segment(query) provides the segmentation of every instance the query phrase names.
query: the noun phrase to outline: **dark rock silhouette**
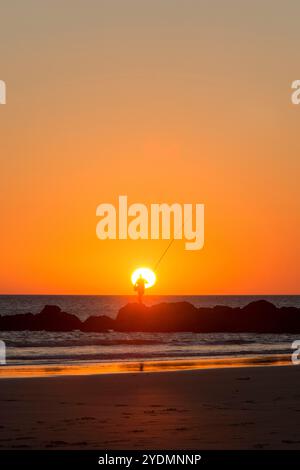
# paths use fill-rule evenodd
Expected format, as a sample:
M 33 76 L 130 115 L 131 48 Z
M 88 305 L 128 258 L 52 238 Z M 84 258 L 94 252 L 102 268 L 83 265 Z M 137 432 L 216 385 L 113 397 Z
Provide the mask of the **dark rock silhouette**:
M 80 329 L 83 324 L 77 316 L 63 312 L 58 306 L 46 305 L 40 313 L 35 315 L 31 314 L 32 313 L 7 316 L 0 316 L 0 330 L 24 330 L 37 331 L 41 330 L 50 331 L 70 331 Z
M 293 307 L 286 307 L 278 308 L 268 301 L 261 300 L 252 302 L 243 308 L 233 308 L 225 306 L 216 306 L 212 308 L 197 308 L 188 302 L 162 303 L 148 307 L 142 304 L 131 303 L 121 308 L 115 320 L 105 316 L 92 316 L 83 322 L 77 317 L 62 311 L 58 306 L 47 306 L 38 314 L 34 315 L 30 313 L 6 316 L 0 316 L 0 331 L 17 330 L 27 330 L 66 331 L 79 330 L 89 332 L 101 332 L 111 330 L 119 331 L 170 332 L 245 332 L 268 333 L 300 333 L 300 309 Z
M 33 330 L 33 326 L 34 320 L 35 315 L 34 315 L 30 313 L 25 313 L 27 314 L 12 315 L 6 316 L 0 316 L 0 331 L 9 331 L 13 330 L 16 331 L 29 330 Z
M 120 309 L 115 322 L 115 329 L 119 331 L 159 331 L 163 332 L 174 331 L 187 331 L 186 326 L 189 325 L 189 330 L 192 331 L 197 327 L 198 319 L 198 311 L 196 307 L 187 302 L 179 302 L 177 303 L 162 303 L 148 307 L 142 304 L 134 303 L 128 304 Z
M 90 316 L 86 321 L 82 323 L 81 328 L 82 331 L 89 332 L 96 332 L 107 331 L 113 329 L 114 329 L 115 322 L 116 321 L 111 318 L 106 316 Z
M 37 315 L 35 317 L 34 325 L 36 330 L 57 331 L 69 331 L 73 330 L 80 329 L 82 323 L 78 317 L 74 315 L 61 311 L 60 307 L 50 305 L 46 305 L 42 311 Z

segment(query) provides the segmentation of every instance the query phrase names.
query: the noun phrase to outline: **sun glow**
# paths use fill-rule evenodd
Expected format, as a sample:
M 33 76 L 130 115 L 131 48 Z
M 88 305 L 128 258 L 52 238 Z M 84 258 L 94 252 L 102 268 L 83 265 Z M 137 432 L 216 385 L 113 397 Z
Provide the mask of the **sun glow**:
M 134 286 L 136 282 L 140 276 L 140 274 L 145 281 L 145 288 L 149 288 L 153 286 L 156 282 L 156 276 L 154 272 L 149 268 L 142 267 L 137 269 L 132 273 L 131 280 L 131 281 Z

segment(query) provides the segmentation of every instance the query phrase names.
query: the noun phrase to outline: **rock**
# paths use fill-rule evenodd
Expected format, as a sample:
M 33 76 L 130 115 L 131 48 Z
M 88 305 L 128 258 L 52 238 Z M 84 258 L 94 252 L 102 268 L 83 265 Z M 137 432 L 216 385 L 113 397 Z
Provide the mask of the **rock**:
M 196 307 L 187 302 L 179 302 L 175 303 L 162 303 L 149 307 L 136 303 L 131 303 L 120 309 L 115 322 L 115 330 L 120 331 L 157 331 L 161 332 L 176 331 L 186 331 L 186 324 L 190 327 L 196 323 L 197 323 L 198 312 Z
M 110 330 L 132 332 L 130 331 L 153 332 L 197 332 L 201 333 L 220 332 L 230 332 L 279 333 L 300 333 L 300 309 L 293 307 L 286 307 L 278 308 L 268 301 L 261 300 L 252 302 L 243 308 L 233 308 L 226 306 L 216 306 L 212 308 L 197 308 L 188 302 L 162 303 L 151 306 L 135 303 L 131 303 L 121 308 L 115 320 L 106 316 L 91 316 L 84 322 L 74 315 L 64 312 L 57 306 L 46 305 L 40 313 L 35 315 L 30 313 L 10 316 L 0 316 L 0 330 L 5 331 L 14 330 L 18 331 L 23 330 L 69 331 L 76 330 L 95 332 L 101 332 Z
M 161 331 L 175 332 L 179 331 L 208 333 L 211 332 L 246 332 L 269 333 L 300 332 L 300 309 L 296 308 L 278 308 L 268 301 L 262 300 L 252 302 L 243 308 L 234 308 L 226 306 L 216 306 L 212 308 L 197 308 L 187 302 L 171 303 L 163 303 L 148 307 L 136 303 L 127 305 L 120 310 L 115 322 L 115 330 L 120 331 Z
M 30 313 L 25 313 L 27 314 L 12 315 L 6 316 L 0 316 L 0 331 L 14 331 L 31 330 L 33 329 L 34 315 Z
M 83 323 L 81 327 L 82 331 L 89 332 L 98 332 L 107 331 L 114 328 L 115 321 L 111 318 L 106 316 L 90 316 L 90 317 L 86 319 Z
M 7 316 L 0 317 L 0 330 L 13 330 L 17 331 L 22 330 L 38 331 L 42 330 L 49 331 L 69 331 L 79 329 L 81 328 L 82 323 L 79 318 L 74 315 L 66 313 L 61 311 L 60 307 L 52 305 L 46 305 L 41 312 L 35 315 L 31 314 L 32 313 Z
M 46 305 L 40 313 L 34 316 L 34 330 L 59 331 L 63 331 L 80 330 L 82 326 L 82 323 L 78 317 L 74 315 L 61 311 L 60 307 L 53 305 Z

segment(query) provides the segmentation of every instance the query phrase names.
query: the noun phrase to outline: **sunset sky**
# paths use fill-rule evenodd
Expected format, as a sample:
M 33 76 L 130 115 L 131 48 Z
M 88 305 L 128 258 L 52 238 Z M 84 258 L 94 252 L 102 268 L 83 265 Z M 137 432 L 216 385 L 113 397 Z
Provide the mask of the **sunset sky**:
M 75 0 L 50 2 L 5 0 L 1 4 L 0 51 L 0 78 L 7 84 L 7 106 L 0 106 L 1 210 L 0 248 L 1 252 L 0 293 L 73 294 L 131 294 L 130 274 L 138 266 L 154 266 L 169 241 L 99 241 L 96 236 L 96 206 L 104 201 L 116 204 L 119 194 L 128 195 L 129 203 L 205 203 L 205 247 L 199 251 L 185 251 L 183 241 L 175 241 L 160 266 L 152 294 L 300 294 L 300 205 L 299 188 L 300 166 L 300 106 L 291 105 L 291 82 L 299 78 L 300 6 L 299 1 L 252 0 Z

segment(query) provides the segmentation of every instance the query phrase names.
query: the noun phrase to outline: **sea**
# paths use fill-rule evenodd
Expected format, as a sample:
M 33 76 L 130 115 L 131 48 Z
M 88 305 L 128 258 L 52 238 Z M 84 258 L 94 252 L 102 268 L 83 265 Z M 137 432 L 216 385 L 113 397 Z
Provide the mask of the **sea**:
M 140 332 L 128 333 L 119 332 L 89 333 L 78 331 L 66 332 L 0 331 L 0 340 L 4 341 L 6 346 L 6 365 L 18 366 L 67 364 L 74 365 L 129 361 L 171 361 L 185 359 L 241 358 L 292 354 L 292 343 L 296 340 L 300 340 L 300 335 L 286 334 L 222 333 L 144 333 Z M 75 295 L 0 295 L 0 315 L 7 315 L 40 312 L 45 305 L 58 305 L 62 310 L 77 315 L 82 321 L 92 315 L 106 315 L 115 319 L 120 308 L 135 299 L 131 296 Z M 300 307 L 300 296 L 279 295 L 275 296 L 218 296 L 145 296 L 145 304 L 150 305 L 162 302 L 188 301 L 198 307 L 212 307 L 218 305 L 241 307 L 255 300 L 265 299 L 277 306 L 293 306 Z

